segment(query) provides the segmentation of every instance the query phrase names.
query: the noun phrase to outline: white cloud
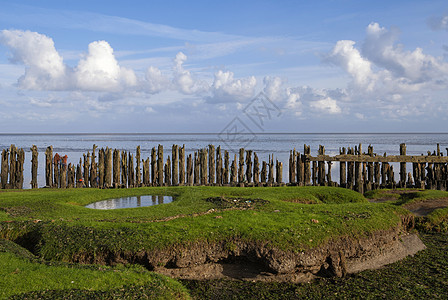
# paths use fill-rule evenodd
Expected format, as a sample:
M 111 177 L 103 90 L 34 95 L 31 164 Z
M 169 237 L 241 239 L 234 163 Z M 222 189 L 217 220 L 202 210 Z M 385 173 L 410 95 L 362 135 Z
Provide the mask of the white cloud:
M 147 71 L 145 75 L 146 83 L 144 83 L 145 87 L 143 88 L 151 94 L 158 93 L 164 90 L 168 89 L 171 83 L 169 79 L 166 76 L 162 75 L 162 73 L 158 68 L 151 66 L 147 69 Z
M 63 64 L 63 59 L 56 50 L 52 39 L 42 34 L 36 32 L 15 30 L 2 30 L 0 33 L 0 42 L 12 50 L 12 54 L 11 61 L 15 63 L 23 63 L 27 67 L 24 75 L 19 78 L 18 83 L 21 88 L 38 90 L 57 89 L 65 89 L 67 86 L 67 67 Z
M 173 75 L 174 75 L 173 82 L 175 86 L 181 93 L 188 94 L 198 93 L 208 90 L 208 87 L 206 83 L 202 81 L 196 79 L 191 75 L 190 71 L 186 70 L 183 66 L 188 57 L 183 53 L 179 52 L 176 56 L 174 60 Z
M 279 77 L 274 77 L 266 76 L 263 80 L 264 86 L 264 90 L 263 90 L 267 97 L 272 101 L 279 101 L 285 98 L 285 89 L 283 86 L 283 80 Z
M 238 79 L 234 79 L 234 73 L 229 71 L 224 71 L 220 70 L 214 74 L 214 81 L 211 87 L 212 98 L 208 98 L 212 102 L 243 102 L 253 97 L 257 81 L 255 77 L 251 76 L 246 78 Z
M 435 17 L 431 17 L 428 21 L 428 25 L 429 25 L 431 29 L 436 30 L 447 30 L 448 32 L 448 14 L 443 14 L 445 15 Z
M 97 41 L 89 44 L 88 53 L 80 60 L 78 65 L 75 69 L 76 85 L 80 90 L 105 91 L 116 91 L 128 87 L 136 85 L 137 79 L 133 71 L 120 66 L 114 56 L 112 47 L 105 41 Z
M 312 102 L 310 103 L 310 107 L 315 110 L 325 112 L 329 114 L 337 114 L 341 113 L 341 108 L 340 108 L 335 100 L 329 97 L 326 97 L 326 98 Z

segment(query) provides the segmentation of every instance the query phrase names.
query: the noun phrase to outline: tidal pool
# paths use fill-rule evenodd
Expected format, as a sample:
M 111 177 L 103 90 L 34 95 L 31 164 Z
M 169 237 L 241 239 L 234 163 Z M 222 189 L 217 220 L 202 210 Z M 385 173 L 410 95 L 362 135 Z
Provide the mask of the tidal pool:
M 152 206 L 160 204 L 170 203 L 174 200 L 172 196 L 153 195 L 146 195 L 142 196 L 138 196 L 124 197 L 112 199 L 105 200 L 89 204 L 84 207 L 95 209 L 109 210 L 111 209 L 134 208 L 139 207 Z

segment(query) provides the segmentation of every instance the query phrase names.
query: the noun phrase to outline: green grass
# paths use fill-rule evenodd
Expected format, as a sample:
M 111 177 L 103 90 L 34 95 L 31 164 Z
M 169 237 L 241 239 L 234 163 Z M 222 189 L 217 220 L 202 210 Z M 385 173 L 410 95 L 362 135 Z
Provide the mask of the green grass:
M 395 199 L 395 204 L 400 205 L 410 204 L 421 201 L 437 199 L 448 198 L 448 192 L 444 191 L 436 190 L 413 190 L 399 189 L 395 190 L 383 189 L 381 190 L 376 190 L 370 191 L 365 194 L 365 197 L 369 199 L 387 199 L 393 202 Z
M 399 225 L 401 210 L 388 204 L 371 204 L 360 194 L 346 189 L 325 187 L 236 188 L 220 187 L 174 187 L 172 188 L 147 188 L 123 190 L 104 190 L 76 189 L 63 191 L 59 190 L 47 190 L 1 193 L 0 207 L 10 212 L 0 224 L 0 233 L 2 237 L 24 243 L 31 237 L 36 240 L 30 241 L 37 246 L 34 250 L 45 258 L 69 261 L 74 255 L 89 252 L 133 252 L 166 249 L 198 242 L 212 243 L 234 239 L 250 242 L 266 242 L 270 247 L 288 251 L 297 251 L 311 247 L 315 247 L 340 236 L 361 236 L 377 230 L 386 230 Z M 135 195 L 151 194 L 174 195 L 176 200 L 172 203 L 140 208 L 112 210 L 105 211 L 89 209 L 82 206 L 95 201 L 125 195 Z M 268 202 L 251 210 L 222 210 L 205 199 L 220 196 L 250 199 L 262 198 Z M 182 214 L 182 217 L 165 222 L 152 222 L 152 221 Z M 196 216 L 191 214 L 209 212 L 213 208 L 213 213 Z M 313 204 L 296 203 L 299 198 L 300 202 L 317 203 Z M 315 224 L 312 219 L 320 221 Z
M 160 299 L 189 298 L 188 293 L 182 285 L 173 279 L 148 271 L 139 266 L 119 267 L 114 268 L 102 266 L 86 266 L 62 264 L 51 265 L 34 257 L 31 253 L 9 241 L 0 240 L 0 299 L 5 299 L 12 296 L 27 293 L 34 296 L 39 295 L 57 295 L 61 296 L 73 294 L 84 295 L 118 295 L 128 289 L 145 290 L 146 295 Z

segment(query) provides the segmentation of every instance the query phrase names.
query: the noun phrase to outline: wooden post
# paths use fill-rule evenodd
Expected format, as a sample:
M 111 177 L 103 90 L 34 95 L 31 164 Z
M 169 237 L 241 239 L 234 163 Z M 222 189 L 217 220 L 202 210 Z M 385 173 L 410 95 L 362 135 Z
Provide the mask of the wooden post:
M 84 159 L 84 165 L 83 163 L 84 171 L 84 183 L 85 187 L 89 187 L 90 185 L 89 175 L 90 165 L 90 152 L 87 152 L 87 156 L 86 154 L 83 155 Z
M 189 154 L 187 158 L 187 166 L 186 173 L 187 185 L 189 186 L 193 185 L 194 180 L 193 171 L 193 161 L 192 154 Z
M 95 159 L 96 159 L 95 151 L 97 148 L 98 147 L 94 144 L 93 146 L 91 159 L 90 174 L 90 186 L 96 188 L 98 187 L 97 180 L 97 167 Z
M 296 153 L 296 149 L 294 148 L 291 152 L 290 150 L 289 167 L 289 183 L 293 184 L 296 183 L 296 176 L 297 160 L 296 162 L 297 157 Z
M 426 185 L 426 163 L 421 163 L 420 166 L 420 172 L 421 188 L 424 189 L 425 189 Z
M 163 165 L 164 167 L 163 158 L 163 146 L 159 144 L 158 146 L 158 150 L 157 154 L 158 158 L 157 163 L 158 182 L 158 186 L 163 186 Z
M 300 154 L 300 152 L 297 152 L 296 159 L 296 165 L 297 163 L 296 170 L 297 183 L 299 186 L 303 186 L 305 183 L 305 169 L 304 164 L 305 156 Z
M 104 188 L 105 170 L 105 152 L 104 148 L 101 148 L 98 153 L 98 168 L 99 184 L 99 188 Z
M 126 151 L 122 151 L 121 156 L 121 181 L 122 187 L 126 188 L 127 187 L 128 179 L 128 154 Z
M 104 183 L 106 188 L 111 188 L 112 186 L 113 165 L 113 160 L 112 149 L 108 147 L 107 147 L 105 151 L 105 178 Z
M 258 186 L 259 184 L 259 162 L 258 157 L 255 151 L 254 154 L 254 158 L 253 175 L 253 180 L 255 185 Z
M 316 161 L 312 161 L 312 185 L 315 186 L 317 185 L 318 171 L 318 165 Z
M 331 186 L 333 185 L 332 180 L 331 173 L 331 169 L 332 163 L 331 161 L 327 161 L 327 179 L 326 177 L 327 183 L 330 187 Z
M 251 183 L 252 181 L 252 150 L 247 150 L 246 153 L 246 181 L 247 183 Z
M 130 153 L 128 155 L 128 187 L 130 188 L 135 187 L 135 182 L 134 165 L 134 155 Z
M 172 185 L 176 186 L 180 183 L 178 182 L 179 176 L 179 171 L 178 173 L 179 167 L 179 159 L 178 157 L 179 153 L 179 149 L 178 145 L 172 145 Z
M 239 151 L 239 160 L 238 177 L 238 183 L 243 183 L 244 179 L 244 148 L 240 148 Z
M 141 165 L 140 167 L 141 159 L 141 150 L 140 146 L 137 146 L 136 153 L 136 160 L 135 177 L 135 181 L 134 186 L 139 187 L 140 187 L 142 182 L 141 177 Z
M 237 156 L 235 153 L 234 157 L 234 161 L 233 159 L 230 172 L 230 183 L 232 184 L 236 184 L 238 180 L 237 181 L 238 174 L 237 169 L 238 171 L 237 164 Z
M 228 184 L 229 182 L 229 153 L 226 149 L 224 152 L 224 163 L 223 180 L 223 184 Z
M 356 162 L 355 165 L 355 190 L 360 193 L 364 193 L 362 176 L 363 174 L 363 163 L 359 162 Z
M 276 162 L 276 180 L 277 184 L 281 184 L 282 182 L 283 167 L 283 163 L 278 161 L 277 159 Z
M 67 155 L 66 155 L 62 158 L 62 162 L 60 165 L 60 182 L 59 184 L 60 188 L 65 189 L 67 186 L 67 173 L 68 169 L 67 162 Z
M 406 162 L 401 162 L 400 165 L 400 181 L 399 186 L 402 187 L 406 187 L 406 179 L 407 175 L 406 166 Z M 406 156 L 406 145 L 407 144 L 404 143 L 400 144 L 400 156 Z
M 378 189 L 380 185 L 380 179 L 381 175 L 380 164 L 379 162 L 375 162 L 374 165 L 374 169 L 375 189 Z
M 349 189 L 353 189 L 354 187 L 354 177 L 355 179 L 354 172 L 354 162 L 347 162 L 347 188 Z M 353 155 L 354 153 L 352 148 L 349 148 L 347 153 Z
M 183 146 L 179 148 L 179 185 L 184 185 L 185 181 L 185 145 L 183 145 Z
M 169 154 L 166 162 L 164 172 L 165 170 L 165 186 L 170 186 L 171 184 L 171 164 L 170 157 Z
M 207 157 L 208 157 L 207 153 L 207 149 L 201 149 L 200 155 L 201 169 L 201 177 L 200 184 L 202 185 L 206 185 L 208 184 L 207 169 Z
M 60 176 L 61 171 L 60 162 L 61 158 L 59 154 L 57 152 L 54 156 L 53 160 L 54 170 L 54 180 L 53 180 L 55 189 L 56 188 L 60 188 Z
M 11 145 L 9 151 L 10 156 L 9 177 L 9 188 L 15 189 L 16 177 L 16 171 L 17 151 L 17 147 L 16 149 L 15 145 Z
M 82 188 L 83 186 L 84 179 L 83 176 L 83 163 L 81 157 L 77 166 L 76 171 L 76 188 Z
M 158 175 L 157 168 L 157 160 L 156 155 L 157 153 L 155 147 L 153 147 L 151 151 L 151 181 L 153 186 L 156 186 L 158 181 L 157 178 L 157 173 Z
M 209 167 L 209 184 L 212 185 L 215 183 L 215 146 L 210 144 L 208 153 L 209 157 L 208 161 Z
M 223 183 L 222 177 L 223 169 L 222 163 L 221 148 L 219 145 L 216 150 L 216 182 L 218 186 L 222 185 Z
M 8 150 L 4 149 L 2 151 L 1 170 L 1 188 L 4 189 L 7 187 L 8 176 L 9 172 L 9 166 L 8 161 L 9 155 Z
M 267 165 L 266 161 L 262 161 L 261 177 L 260 180 L 262 184 L 265 184 L 267 179 Z
M 149 157 L 144 160 L 143 167 L 143 177 L 144 175 L 143 181 L 143 185 L 147 187 L 148 185 L 149 187 L 151 183 L 150 178 L 150 159 Z
M 194 185 L 198 185 L 200 182 L 200 156 L 199 151 L 196 151 L 194 154 L 194 182 L 193 180 Z
M 340 164 L 340 186 L 345 188 L 346 187 L 347 187 L 346 167 L 347 163 L 345 161 L 341 161 Z M 346 153 L 346 148 L 344 147 L 339 151 L 341 155 L 345 155 Z
M 120 150 L 116 149 L 114 149 L 113 154 L 113 185 L 116 189 L 119 186 L 120 182 Z
M 16 177 L 15 188 L 18 189 L 23 189 L 23 180 L 24 182 L 23 173 L 24 167 L 25 153 L 23 149 L 21 148 L 20 148 L 17 153 L 16 172 Z
M 310 161 L 308 157 L 310 154 L 310 146 L 304 145 L 304 156 L 302 162 L 303 160 L 304 168 L 304 184 L 306 185 L 310 185 L 311 183 L 311 178 Z
M 323 161 L 319 161 L 318 164 L 318 183 L 319 185 L 324 186 L 325 184 L 325 162 Z M 321 145 L 319 147 L 319 155 L 325 155 L 325 147 Z
M 33 189 L 38 188 L 37 178 L 38 166 L 38 149 L 36 145 L 33 145 L 30 149 L 32 153 L 32 157 L 31 162 L 32 166 L 31 167 L 31 178 L 32 176 L 31 183 L 31 188 Z
M 271 157 L 271 155 L 269 155 L 269 169 L 268 180 L 268 184 L 272 184 L 274 181 L 274 168 L 273 153 Z

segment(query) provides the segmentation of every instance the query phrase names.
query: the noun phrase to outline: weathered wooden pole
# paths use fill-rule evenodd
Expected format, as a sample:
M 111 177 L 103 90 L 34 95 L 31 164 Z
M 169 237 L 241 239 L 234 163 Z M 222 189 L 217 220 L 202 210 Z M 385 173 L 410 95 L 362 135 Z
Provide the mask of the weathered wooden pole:
M 375 162 L 374 165 L 374 175 L 375 183 L 374 188 L 377 189 L 379 188 L 380 184 L 381 172 L 380 168 L 380 164 L 379 162 Z
M 98 153 L 98 170 L 99 184 L 98 188 L 102 188 L 104 187 L 105 171 L 105 152 L 104 148 L 101 148 Z
M 304 145 L 304 156 L 302 162 L 303 160 L 304 168 L 304 184 L 306 185 L 310 185 L 311 183 L 311 176 L 310 161 L 308 157 L 310 154 L 310 146 Z
M 267 165 L 266 161 L 262 161 L 262 167 L 260 177 L 261 184 L 265 184 L 267 180 Z
M 32 154 L 31 165 L 31 188 L 33 189 L 38 188 L 37 178 L 38 166 L 38 149 L 36 145 L 33 145 L 30 149 Z
M 185 144 L 181 147 L 179 147 L 179 185 L 184 185 L 185 181 Z
M 235 154 L 231 165 L 230 176 L 230 183 L 232 184 L 236 184 L 237 182 L 238 173 L 237 170 L 238 170 L 237 165 L 237 155 Z
M 253 180 L 255 185 L 258 186 L 259 184 L 260 176 L 259 171 L 260 173 L 259 166 L 259 162 L 258 157 L 255 151 L 254 154 L 254 158 L 253 175 Z
M 327 174 L 326 179 L 328 186 L 332 186 L 334 184 L 332 183 L 331 170 L 332 162 L 331 161 L 327 161 Z
M 120 184 L 120 161 L 120 150 L 116 149 L 114 149 L 113 154 L 113 185 L 116 189 Z
M 355 190 L 360 193 L 364 193 L 362 175 L 363 177 L 363 163 L 361 162 L 356 162 L 355 165 Z M 361 152 L 357 152 L 359 153 Z M 359 155 L 361 154 L 357 154 Z
M 201 149 L 200 154 L 200 164 L 201 162 L 200 171 L 200 184 L 202 185 L 206 185 L 208 184 L 207 164 L 207 158 L 208 156 L 207 149 L 203 148 L 205 149 Z
M 151 151 L 151 181 L 153 186 L 156 186 L 158 182 L 157 177 L 158 172 L 157 171 L 157 153 L 155 147 L 153 147 Z
M 251 183 L 252 181 L 252 150 L 247 150 L 246 153 L 246 181 L 247 183 Z
M 178 157 L 179 153 L 179 149 L 178 145 L 172 145 L 172 181 L 171 179 L 172 185 L 176 186 L 180 183 L 178 181 L 179 179 L 179 159 Z
M 239 157 L 238 174 L 238 183 L 243 183 L 244 181 L 244 152 L 245 152 L 244 148 L 240 148 L 239 151 Z
M 68 169 L 67 160 L 67 155 L 65 155 L 65 156 L 61 158 L 60 171 L 60 180 L 59 187 L 63 189 L 65 189 L 67 186 L 67 173 Z
M 165 166 L 164 170 L 165 176 L 165 186 L 170 186 L 171 184 L 171 165 L 170 156 L 168 155 Z
M 210 144 L 208 153 L 209 157 L 208 161 L 209 167 L 209 174 L 208 181 L 210 185 L 213 185 L 215 181 L 215 146 Z
M 194 152 L 194 178 L 193 183 L 194 185 L 198 185 L 200 182 L 200 154 L 199 150 Z
M 318 165 L 316 161 L 312 161 L 312 185 L 315 186 L 317 185 L 318 181 Z
M 83 162 L 81 157 L 77 166 L 76 171 L 76 188 L 82 188 L 83 186 L 84 179 L 83 176 Z
M 346 166 L 346 162 L 344 161 L 340 161 L 340 186 L 345 188 L 347 184 Z M 346 153 L 346 148 L 344 147 L 339 151 L 341 155 L 345 155 Z
M 318 164 L 318 184 L 322 186 L 326 185 L 325 184 L 325 162 L 323 161 L 319 161 Z M 319 145 L 319 148 L 318 155 L 325 155 L 325 147 L 321 145 Z
M 128 179 L 128 155 L 127 151 L 122 151 L 121 154 L 121 184 L 123 188 L 125 188 L 127 187 Z
M 297 152 L 296 161 L 297 166 L 296 167 L 296 171 L 297 183 L 299 186 L 303 186 L 305 183 L 305 168 L 304 164 L 305 156 L 300 154 L 300 152 Z
M 90 152 L 87 152 L 87 156 L 86 154 L 83 155 L 84 159 L 83 167 L 84 171 L 84 183 L 85 187 L 89 187 L 90 185 L 89 175 L 90 165 Z
M 381 186 L 383 187 L 387 186 L 387 163 L 385 162 L 384 161 L 381 165 Z
M 97 148 L 98 147 L 94 144 L 93 146 L 91 159 L 90 172 L 90 186 L 96 188 L 98 187 L 97 178 L 97 165 L 95 160 L 96 158 L 95 151 Z
M 222 159 L 221 146 L 218 146 L 216 150 L 216 182 L 219 186 L 223 184 L 223 164 Z
M 163 165 L 164 167 L 163 158 L 163 145 L 158 144 L 158 153 L 157 151 L 158 156 L 157 164 L 158 180 L 158 186 L 163 186 Z
M 282 182 L 283 167 L 283 163 L 278 161 L 277 159 L 276 162 L 276 182 L 277 184 L 281 184 Z
M 406 179 L 407 175 L 406 166 L 406 162 L 401 162 L 400 165 L 400 180 L 399 187 L 406 187 Z M 407 144 L 404 143 L 400 144 L 400 156 L 406 156 L 406 145 Z
M 142 182 L 141 177 L 141 165 L 140 167 L 141 161 L 141 150 L 140 146 L 137 146 L 136 153 L 136 158 L 135 177 L 135 181 L 134 186 L 139 187 L 140 187 Z
M 229 153 L 226 149 L 224 152 L 224 163 L 223 180 L 223 184 L 228 184 L 229 182 Z
M 9 160 L 10 164 L 9 169 L 9 188 L 15 189 L 16 177 L 16 172 L 17 152 L 17 147 L 16 149 L 15 145 L 11 145 L 9 151 L 10 158 Z
M 113 158 L 112 149 L 108 147 L 107 147 L 105 151 L 105 178 L 104 183 L 106 188 L 111 188 L 112 186 L 113 165 Z
M 289 183 L 293 184 L 296 183 L 296 169 L 297 165 L 296 158 L 296 150 L 294 147 L 294 149 L 290 151 L 289 164 L 288 172 L 289 176 Z
M 135 187 L 135 182 L 134 165 L 134 155 L 131 153 L 129 153 L 128 156 L 128 187 L 130 188 Z
M 57 152 L 54 156 L 53 160 L 54 170 L 54 186 L 55 188 L 59 188 L 61 187 L 60 183 L 61 167 L 61 161 L 60 163 L 61 158 L 59 154 Z
M 144 174 L 143 185 L 146 186 L 150 186 L 151 182 L 150 177 L 150 159 L 149 157 L 144 160 L 143 166 L 144 170 Z
M 273 184 L 274 182 L 274 168 L 273 153 L 271 157 L 271 155 L 269 155 L 269 167 L 268 180 L 268 184 Z
M 9 166 L 8 162 L 9 156 L 8 150 L 4 149 L 2 150 L 1 167 L 1 187 L 2 189 L 6 189 L 7 185 L 9 170 Z
M 52 146 L 48 146 L 46 149 L 45 155 L 46 159 L 45 177 L 46 179 L 46 187 L 52 187 L 53 185 L 53 148 Z
M 425 189 L 426 185 L 426 163 L 421 163 L 420 166 L 420 173 L 421 187 L 419 188 Z
M 194 181 L 193 166 L 193 161 L 192 154 L 189 154 L 187 158 L 187 162 L 186 177 L 187 184 L 188 186 L 192 186 Z
M 16 177 L 15 188 L 18 189 L 23 189 L 23 185 L 24 177 L 23 175 L 24 167 L 25 153 L 23 149 L 21 148 L 19 148 L 17 153 L 16 172 Z

